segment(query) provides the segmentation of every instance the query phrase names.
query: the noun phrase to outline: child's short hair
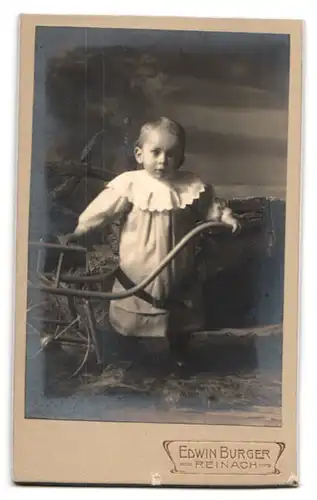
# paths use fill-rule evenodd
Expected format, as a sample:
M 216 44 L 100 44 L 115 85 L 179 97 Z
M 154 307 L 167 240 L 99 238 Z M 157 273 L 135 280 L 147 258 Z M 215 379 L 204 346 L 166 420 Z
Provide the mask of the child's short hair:
M 136 142 L 136 147 L 142 147 L 146 139 L 147 134 L 152 130 L 160 128 L 166 128 L 169 132 L 177 137 L 182 148 L 182 152 L 184 153 L 186 140 L 186 134 L 184 128 L 177 122 L 168 118 L 164 117 L 160 117 L 158 120 L 145 123 L 141 128 L 139 136 Z

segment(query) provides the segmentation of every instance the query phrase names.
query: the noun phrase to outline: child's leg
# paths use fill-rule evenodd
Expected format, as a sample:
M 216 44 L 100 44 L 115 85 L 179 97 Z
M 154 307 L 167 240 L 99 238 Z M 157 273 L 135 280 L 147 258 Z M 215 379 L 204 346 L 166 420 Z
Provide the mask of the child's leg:
M 111 364 L 115 364 L 118 362 L 132 362 L 136 360 L 140 354 L 140 345 L 139 338 L 130 336 L 125 336 L 117 332 L 109 322 L 107 326 L 102 332 L 102 337 L 101 341 L 102 347 L 102 356 L 104 365 Z
M 169 345 L 169 349 L 173 360 L 179 365 L 185 364 L 189 351 L 190 334 L 185 332 L 170 332 L 167 336 L 168 341 Z

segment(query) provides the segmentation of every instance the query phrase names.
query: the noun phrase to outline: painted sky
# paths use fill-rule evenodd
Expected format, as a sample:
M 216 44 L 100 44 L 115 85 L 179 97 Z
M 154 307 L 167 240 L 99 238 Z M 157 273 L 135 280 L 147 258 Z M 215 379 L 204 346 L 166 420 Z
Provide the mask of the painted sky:
M 33 144 L 43 143 L 45 159 L 77 160 L 87 140 L 102 127 L 108 127 L 109 133 L 108 141 L 96 152 L 94 161 L 98 163 L 121 162 L 122 128 L 120 124 L 126 115 L 131 120 L 131 141 L 143 120 L 159 115 L 167 115 L 180 121 L 187 130 L 188 142 L 186 168 L 196 171 L 208 182 L 214 183 L 222 195 L 229 197 L 259 195 L 285 197 L 287 155 L 289 40 L 287 35 L 213 32 L 38 27 L 36 37 L 35 101 L 36 109 L 34 127 Z

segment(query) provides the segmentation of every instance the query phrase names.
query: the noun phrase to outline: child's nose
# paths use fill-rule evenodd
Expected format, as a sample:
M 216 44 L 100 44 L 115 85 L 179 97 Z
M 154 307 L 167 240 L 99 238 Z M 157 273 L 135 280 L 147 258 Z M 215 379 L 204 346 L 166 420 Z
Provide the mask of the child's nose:
M 161 152 L 159 156 L 158 161 L 159 165 L 166 166 L 167 164 L 167 157 L 166 153 L 162 152 Z

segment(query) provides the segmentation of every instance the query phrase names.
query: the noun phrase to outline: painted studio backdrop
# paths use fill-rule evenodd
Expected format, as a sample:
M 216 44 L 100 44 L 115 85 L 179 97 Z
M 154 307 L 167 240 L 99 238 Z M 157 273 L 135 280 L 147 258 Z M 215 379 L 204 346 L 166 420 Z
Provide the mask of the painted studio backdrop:
M 211 337 L 232 338 L 229 342 L 215 342 L 209 351 L 197 345 L 196 384 L 202 365 L 210 383 L 207 396 L 199 402 L 203 411 L 229 407 L 235 401 L 235 408 L 253 409 L 258 406 L 279 409 L 281 402 L 281 355 L 283 312 L 285 207 L 287 158 L 289 64 L 289 39 L 287 35 L 237 33 L 38 27 L 36 33 L 29 240 L 56 241 L 57 236 L 74 230 L 78 216 L 108 181 L 121 172 L 136 168 L 133 149 L 140 127 L 146 120 L 165 115 L 178 121 L 186 128 L 187 140 L 185 168 L 198 174 L 205 182 L 213 184 L 218 195 L 227 199 L 233 211 L 249 222 L 250 229 L 241 234 L 233 243 L 220 236 L 207 243 L 205 292 L 206 330 Z M 97 407 L 72 410 L 40 402 L 35 381 L 40 357 L 34 358 L 36 331 L 44 337 L 48 329 L 36 324 L 37 308 L 28 319 L 27 388 L 27 417 L 112 419 L 105 414 L 101 415 Z M 87 268 L 91 271 L 110 269 L 117 261 L 117 229 L 115 225 L 102 233 L 94 235 L 88 261 L 65 262 L 66 268 Z M 65 381 L 65 348 L 62 354 L 47 354 L 44 374 L 45 396 L 74 394 L 83 381 Z M 53 273 L 58 257 L 53 250 L 44 254 L 43 273 Z M 244 352 L 246 342 L 236 341 L 246 333 L 252 337 L 252 349 Z M 166 385 L 162 388 L 150 388 L 151 395 L 172 393 Z M 29 273 L 38 265 L 34 253 L 29 252 Z M 138 401 L 129 398 L 130 406 L 145 407 L 139 390 Z M 155 416 L 142 417 L 141 413 L 134 420 L 154 420 Z M 175 404 L 181 407 L 185 397 L 182 392 Z M 232 372 L 236 378 L 235 389 L 229 383 Z M 39 300 L 29 296 L 29 309 Z M 277 411 L 272 418 L 277 426 L 280 419 Z M 116 420 L 125 419 L 118 410 Z M 102 311 L 97 311 L 97 318 L 102 316 Z

